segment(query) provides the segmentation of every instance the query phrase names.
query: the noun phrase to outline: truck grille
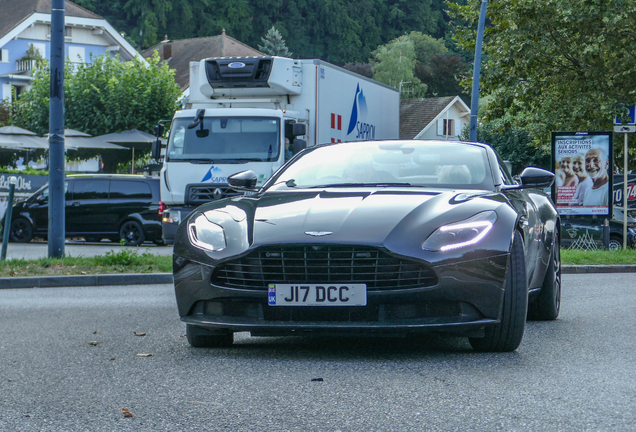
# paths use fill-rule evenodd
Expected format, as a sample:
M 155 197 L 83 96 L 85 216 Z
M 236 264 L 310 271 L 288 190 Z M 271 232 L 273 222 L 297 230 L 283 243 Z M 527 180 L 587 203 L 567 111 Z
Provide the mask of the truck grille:
M 242 195 L 241 193 L 234 191 L 226 184 L 191 184 L 186 187 L 185 203 L 191 205 L 200 205 L 212 201 L 232 196 Z
M 432 286 L 437 284 L 437 277 L 434 271 L 424 264 L 395 257 L 376 248 L 364 246 L 322 245 L 279 245 L 259 248 L 245 256 L 219 265 L 212 274 L 211 283 L 217 286 L 258 290 L 266 290 L 269 283 L 366 283 L 368 290 L 385 290 Z

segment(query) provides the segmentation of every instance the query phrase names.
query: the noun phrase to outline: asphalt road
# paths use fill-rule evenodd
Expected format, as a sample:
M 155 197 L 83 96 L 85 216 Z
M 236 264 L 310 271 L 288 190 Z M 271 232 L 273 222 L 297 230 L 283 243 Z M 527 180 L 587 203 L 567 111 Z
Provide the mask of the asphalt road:
M 67 256 L 78 257 L 82 256 L 87 257 L 91 256 L 102 255 L 109 251 L 117 251 L 124 248 L 117 243 L 108 241 L 96 242 L 92 243 L 81 241 L 67 240 L 65 244 L 65 253 Z M 41 241 L 34 241 L 27 243 L 14 243 L 10 242 L 7 247 L 7 259 L 17 259 L 21 258 L 30 259 L 36 259 L 48 256 L 48 243 Z M 157 255 L 167 256 L 172 254 L 172 246 L 157 246 L 149 242 L 147 242 L 140 246 L 126 248 L 139 251 L 139 253 L 148 252 Z
M 0 431 L 186 431 L 190 430 L 245 431 L 632 431 L 636 429 L 636 377 L 634 342 L 636 338 L 636 281 L 630 274 L 564 275 L 563 314 L 556 322 L 530 322 L 519 351 L 505 354 L 476 354 L 462 338 L 379 339 L 375 338 L 252 338 L 242 333 L 232 349 L 193 349 L 186 343 L 184 326 L 178 319 L 171 285 L 89 288 L 2 290 L 0 296 Z M 135 415 L 124 418 L 122 407 Z M 145 332 L 146 336 L 135 336 L 133 332 Z

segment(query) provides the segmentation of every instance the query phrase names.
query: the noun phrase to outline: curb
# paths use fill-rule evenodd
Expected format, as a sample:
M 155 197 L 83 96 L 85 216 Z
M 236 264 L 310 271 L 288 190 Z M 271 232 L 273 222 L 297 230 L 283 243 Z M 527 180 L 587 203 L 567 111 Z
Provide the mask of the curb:
M 149 273 L 147 274 L 108 274 L 92 275 L 16 277 L 0 278 L 0 289 L 29 288 L 44 288 L 67 287 L 123 285 L 156 284 L 173 284 L 173 275 L 170 273 Z M 571 265 L 562 267 L 562 274 L 620 273 L 636 273 L 636 265 Z
M 57 276 L 12 277 L 6 278 L 0 278 L 0 289 L 23 288 L 42 288 L 65 287 L 94 286 L 121 285 L 156 284 L 173 284 L 173 275 L 170 273 L 149 273 L 147 274 L 111 274 L 89 275 Z
M 604 273 L 629 273 L 636 272 L 636 265 L 573 265 L 569 266 L 562 266 L 562 273 L 564 274 Z

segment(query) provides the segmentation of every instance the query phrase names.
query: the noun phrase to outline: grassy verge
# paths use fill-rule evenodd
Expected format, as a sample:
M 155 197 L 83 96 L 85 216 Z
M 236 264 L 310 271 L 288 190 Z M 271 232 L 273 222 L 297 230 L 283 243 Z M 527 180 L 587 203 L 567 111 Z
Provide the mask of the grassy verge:
M 636 265 L 636 250 L 632 249 L 616 251 L 606 251 L 602 250 L 596 251 L 570 250 L 563 250 L 562 248 L 561 253 L 562 265 L 627 265 L 632 264 Z
M 147 273 L 168 273 L 172 271 L 172 256 L 157 256 L 147 252 L 141 253 L 128 249 L 123 249 L 117 252 L 111 251 L 102 256 L 90 257 L 68 257 L 61 259 L 55 259 L 43 258 L 35 260 L 13 259 L 0 262 L 0 277 L 41 276 L 100 274 Z M 636 264 L 636 250 L 618 251 L 614 252 L 601 251 L 561 250 L 562 265 L 613 265 Z
M 58 259 L 43 258 L 34 260 L 15 259 L 0 261 L 0 277 L 43 276 L 51 276 L 97 274 L 149 273 L 163 273 L 172 271 L 172 256 L 157 256 L 147 252 L 140 254 L 133 250 L 123 249 L 119 251 L 109 251 L 104 256 L 86 257 L 69 257 Z

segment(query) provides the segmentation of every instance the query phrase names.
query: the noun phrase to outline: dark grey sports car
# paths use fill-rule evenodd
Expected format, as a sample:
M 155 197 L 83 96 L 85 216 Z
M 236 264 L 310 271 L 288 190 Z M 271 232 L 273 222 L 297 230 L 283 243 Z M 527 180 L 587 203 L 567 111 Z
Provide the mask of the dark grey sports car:
M 174 278 L 179 314 L 187 324 L 188 342 L 195 347 L 227 346 L 233 343 L 233 332 L 250 331 L 252 336 L 298 335 L 310 332 L 404 333 L 444 332 L 466 336 L 476 351 L 515 351 L 522 339 L 527 317 L 546 320 L 556 319 L 559 313 L 561 285 L 558 214 L 549 197 L 539 190 L 551 185 L 555 175 L 539 168 L 526 168 L 515 182 L 493 149 L 484 144 L 444 141 L 378 141 L 332 144 L 307 149 L 290 160 L 260 189 L 256 189 L 256 175 L 248 170 L 229 177 L 232 188 L 252 194 L 219 200 L 199 207 L 179 226 L 174 245 Z

